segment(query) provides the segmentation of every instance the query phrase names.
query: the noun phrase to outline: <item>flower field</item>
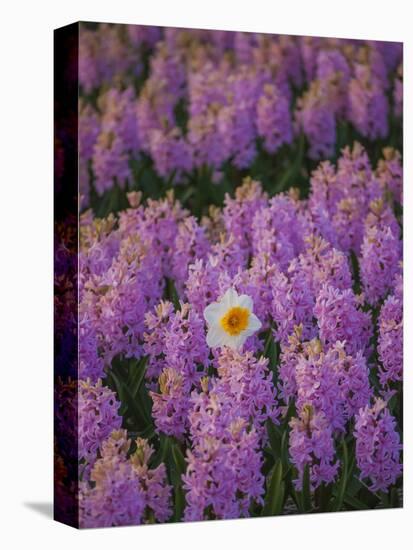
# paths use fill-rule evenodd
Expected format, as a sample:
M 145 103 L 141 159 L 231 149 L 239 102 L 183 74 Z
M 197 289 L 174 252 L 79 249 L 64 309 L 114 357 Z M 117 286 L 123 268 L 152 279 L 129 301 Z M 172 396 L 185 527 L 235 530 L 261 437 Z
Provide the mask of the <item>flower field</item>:
M 58 498 L 65 500 L 67 466 L 75 454 L 80 527 L 95 527 L 402 507 L 403 343 L 403 294 L 402 45 L 398 43 L 100 24 L 82 24 L 79 39 L 79 100 L 78 123 L 80 215 L 77 287 L 70 287 L 65 277 L 66 256 L 57 283 L 78 307 L 78 379 L 61 377 L 57 384 L 56 424 L 67 432 L 76 413 L 78 449 L 67 449 L 63 441 L 57 441 Z M 68 318 L 65 303 L 59 304 L 62 319 Z

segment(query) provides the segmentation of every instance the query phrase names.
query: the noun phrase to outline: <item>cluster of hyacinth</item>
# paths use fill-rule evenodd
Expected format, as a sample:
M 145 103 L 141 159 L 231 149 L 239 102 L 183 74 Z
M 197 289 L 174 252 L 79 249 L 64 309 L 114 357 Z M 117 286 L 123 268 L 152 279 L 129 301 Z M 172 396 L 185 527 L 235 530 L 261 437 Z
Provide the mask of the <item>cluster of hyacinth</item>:
M 151 523 L 167 521 L 171 515 L 171 488 L 167 482 L 165 465 L 161 464 L 155 468 L 149 468 L 149 462 L 153 453 L 153 449 L 146 440 L 139 438 L 135 441 L 136 449 L 130 453 L 131 443 L 125 430 L 114 430 L 102 443 L 99 457 L 94 463 L 90 473 L 90 482 L 82 481 L 80 485 L 80 524 L 84 527 L 99 527 L 138 524 L 145 522 Z
M 187 520 L 244 517 L 263 505 L 268 483 L 263 467 L 269 443 L 266 427 L 271 424 L 287 430 L 288 459 L 293 469 L 295 490 L 300 491 L 308 468 L 311 490 L 337 481 L 342 466 L 337 446 L 344 437 L 353 436 L 359 476 L 374 491 L 388 491 L 401 475 L 401 448 L 399 426 L 389 400 L 400 391 L 402 376 L 402 254 L 401 233 L 402 175 L 401 156 L 387 147 L 374 167 L 361 144 L 344 148 L 336 164 L 325 160 L 312 173 L 308 198 L 301 198 L 297 189 L 269 197 L 259 182 L 247 177 L 224 203 L 199 220 L 169 192 L 163 199 L 143 201 L 140 192 L 128 193 L 129 208 L 99 220 L 88 210 L 81 216 L 79 264 L 79 457 L 81 481 L 81 523 L 85 526 L 123 525 L 168 520 L 172 517 L 171 476 L 160 442 L 171 441 L 184 454 L 185 466 L 180 475 L 184 497 L 183 519 Z M 153 430 L 149 441 L 127 434 L 121 412 L 122 398 L 107 382 L 115 357 L 124 360 L 146 360 L 144 385 L 150 399 Z M 223 300 L 230 293 L 251 304 L 260 323 L 242 346 L 208 345 L 207 307 Z M 268 354 L 268 342 L 278 345 L 278 359 Z M 293 418 L 286 416 L 294 404 Z
M 231 382 L 237 383 L 238 375 L 223 377 L 209 383 L 207 378 L 202 379 L 200 391 L 194 391 L 191 396 L 188 417 L 191 446 L 187 453 L 187 468 L 183 479 L 186 496 L 185 520 L 219 519 L 245 517 L 249 515 L 249 507 L 253 501 L 262 503 L 262 496 L 264 492 L 264 478 L 261 472 L 262 460 L 260 449 L 260 438 L 255 426 L 251 426 L 249 413 L 262 412 L 262 405 L 269 407 L 274 406 L 274 397 L 263 379 L 260 394 L 251 394 L 252 387 L 251 380 L 239 381 L 240 387 L 246 386 L 245 397 L 232 393 Z M 233 363 L 238 364 L 238 370 L 243 368 L 243 357 L 228 353 L 223 355 L 221 362 L 224 369 L 230 369 Z M 263 369 L 259 369 L 259 374 L 254 376 L 260 380 Z M 268 409 L 263 415 L 268 417 L 271 413 Z M 250 371 L 256 364 L 251 364 Z M 252 410 L 245 410 L 245 406 Z
M 395 420 L 389 412 L 383 399 L 377 398 L 372 406 L 367 405 L 358 412 L 355 422 L 356 455 L 361 477 L 370 483 L 372 491 L 385 490 L 393 484 L 401 473 L 400 454 L 401 448 L 400 439 L 396 429 Z
M 304 135 L 308 157 L 315 160 L 329 158 L 335 153 L 339 128 L 351 126 L 361 138 L 372 141 L 389 137 L 392 120 L 402 120 L 402 47 L 400 43 L 271 35 L 252 33 L 145 27 L 133 25 L 99 25 L 93 28 L 82 26 L 80 32 L 79 57 L 79 77 L 81 89 L 79 116 L 80 187 L 84 207 L 88 204 L 92 187 L 99 196 L 112 187 L 129 188 L 135 184 L 136 171 L 149 156 L 158 175 L 171 183 L 187 183 L 193 173 L 206 167 L 211 171 L 213 181 L 219 182 L 223 167 L 229 163 L 238 169 L 248 169 L 261 152 L 272 156 Z

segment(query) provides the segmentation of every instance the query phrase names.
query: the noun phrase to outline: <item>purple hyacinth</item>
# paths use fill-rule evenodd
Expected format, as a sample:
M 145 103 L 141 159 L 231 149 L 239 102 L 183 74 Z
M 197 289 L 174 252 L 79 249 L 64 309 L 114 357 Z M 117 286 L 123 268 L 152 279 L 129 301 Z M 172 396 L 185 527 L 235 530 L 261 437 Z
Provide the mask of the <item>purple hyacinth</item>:
M 85 482 L 81 484 L 80 497 L 80 522 L 82 527 L 100 527 L 124 525 L 134 525 L 142 523 L 164 522 L 168 520 L 172 513 L 170 505 L 171 488 L 167 482 L 165 465 L 161 463 L 156 469 L 150 469 L 148 463 L 154 450 L 144 439 L 138 438 L 136 442 L 136 449 L 129 459 L 127 455 L 130 449 L 131 442 L 127 437 L 127 430 L 119 430 L 112 433 L 101 445 L 101 457 L 95 463 L 91 471 L 90 479 L 91 483 Z
M 318 294 L 323 284 L 327 283 L 336 288 L 342 290 L 348 289 L 352 287 L 352 278 L 349 263 L 346 255 L 342 252 L 334 248 L 325 240 L 316 234 L 309 234 L 306 240 L 306 247 L 305 251 L 292 261 L 288 270 L 289 273 L 300 273 L 304 274 L 307 280 L 309 288 L 315 298 Z
M 291 431 L 289 441 L 289 451 L 291 460 L 298 471 L 298 478 L 293 481 L 296 489 L 301 490 L 303 481 L 304 467 L 309 466 L 310 485 L 312 490 L 316 489 L 322 483 L 327 484 L 333 482 L 336 477 L 340 463 L 336 459 L 333 436 L 330 425 L 324 414 L 313 409 L 312 405 L 304 405 L 301 410 L 299 418 L 293 418 L 290 422 Z
M 163 344 L 164 338 L 169 326 L 170 318 L 174 311 L 174 307 L 172 303 L 168 301 L 162 301 L 155 307 L 155 311 L 148 311 L 145 315 L 145 323 L 146 331 L 144 335 L 144 352 L 149 357 L 147 374 L 148 378 L 157 379 L 165 365 L 164 359 Z
M 305 76 L 307 83 L 311 82 L 315 78 L 316 74 L 317 64 L 317 57 L 322 45 L 322 39 L 318 37 L 303 36 L 298 38 L 300 50 L 304 71 Z
M 382 231 L 389 228 L 394 236 L 399 239 L 401 236 L 400 226 L 394 211 L 391 205 L 381 198 L 373 201 L 370 204 L 368 213 L 365 219 L 365 234 L 372 228 L 376 228 Z
M 214 259 L 209 258 L 208 260 L 196 260 L 193 264 L 189 265 L 188 277 L 185 286 L 185 292 L 188 300 L 198 315 L 202 316 L 205 307 L 218 298 L 219 292 L 219 288 L 218 284 L 219 274 Z
M 397 74 L 394 81 L 393 102 L 394 100 L 394 112 L 397 117 L 401 117 L 403 114 L 403 64 L 400 64 L 397 70 Z
M 257 44 L 258 36 L 256 33 L 236 32 L 234 38 L 234 53 L 238 61 L 242 64 L 249 64 L 253 59 L 254 49 Z
M 252 226 L 252 242 L 253 254 L 266 253 L 270 259 L 270 261 L 278 266 L 283 270 L 286 270 L 290 262 L 296 254 L 300 253 L 304 247 L 304 236 L 308 228 L 308 222 L 299 200 L 297 194 L 293 191 L 288 194 L 281 194 L 274 197 L 269 200 L 267 205 L 256 212 Z
M 93 218 L 92 210 L 88 210 L 80 216 L 80 240 L 79 263 L 80 271 L 79 275 L 80 281 L 80 291 L 81 297 L 86 289 L 88 279 L 94 276 L 102 276 L 110 267 L 115 257 L 119 254 L 120 246 L 120 235 L 113 231 L 116 221 L 114 216 L 110 215 L 105 219 L 97 221 Z M 92 313 L 89 310 L 88 317 Z
M 303 73 L 302 60 L 298 40 L 295 36 L 282 35 L 278 37 L 278 44 L 280 48 L 284 67 L 283 68 L 288 77 L 296 88 L 301 87 L 303 82 Z
M 112 188 L 116 180 L 119 186 L 124 187 L 127 181 L 131 178 L 131 174 L 127 150 L 124 143 L 121 138 L 111 131 L 102 131 L 99 135 L 96 143 L 94 147 L 93 162 L 93 168 L 96 178 L 94 184 L 99 195 Z
M 204 390 L 199 394 L 194 392 L 192 396 L 193 407 L 189 417 L 191 430 L 192 449 L 187 451 L 187 469 L 183 479 L 187 505 L 184 516 L 186 521 L 195 521 L 205 519 L 220 519 L 244 517 L 249 516 L 249 506 L 253 501 L 261 503 L 264 489 L 264 478 L 260 471 L 262 462 L 259 450 L 259 438 L 254 428 L 248 429 L 248 422 L 232 413 L 232 403 L 221 393 L 216 391 L 214 387 L 208 388 L 208 381 L 203 381 Z
M 140 147 L 138 128 L 136 117 L 136 101 L 134 89 L 128 86 L 125 90 L 121 91 L 115 88 L 111 88 L 98 97 L 98 107 L 103 114 L 101 121 L 103 131 L 115 133 L 123 142 L 126 150 L 136 154 Z
M 180 202 L 175 200 L 173 190 L 167 192 L 165 198 L 158 200 L 148 199 L 146 206 L 141 205 L 131 215 L 134 223 L 124 228 L 138 232 L 142 240 L 146 241 L 151 254 L 157 261 L 161 263 L 162 273 L 166 278 L 171 276 L 174 253 L 174 243 L 178 233 L 179 223 L 185 219 L 188 215 L 188 211 L 182 208 Z M 148 285 L 152 276 L 148 275 Z
M 319 81 L 313 81 L 310 86 L 310 89 L 297 101 L 296 120 L 298 127 L 305 135 L 309 143 L 309 150 L 308 154 L 311 159 L 319 159 L 331 157 L 333 154 L 336 141 L 336 124 L 334 110 L 329 101 L 329 95 L 326 89 L 326 85 Z
M 104 358 L 105 363 L 110 363 L 115 355 L 122 354 L 128 357 L 140 357 L 142 340 L 144 329 L 144 315 L 148 307 L 152 307 L 159 300 L 163 287 L 160 270 L 159 258 L 149 253 L 148 245 L 136 232 L 120 239 L 118 254 L 113 258 L 109 268 L 100 275 L 85 273 L 85 280 L 82 286 L 80 309 L 81 318 L 87 313 L 95 329 L 100 345 L 100 356 Z
M 145 317 L 146 331 L 144 337 L 145 341 L 144 348 L 145 353 L 149 355 L 149 366 L 147 372 L 148 379 L 156 381 L 164 367 L 173 368 L 184 377 L 186 387 L 190 388 L 192 384 L 197 384 L 203 375 L 203 371 L 208 365 L 209 349 L 206 343 L 205 337 L 204 320 L 186 303 L 181 303 L 181 310 L 174 312 L 171 303 L 161 302 L 156 308 L 155 313 L 148 312 Z M 203 369 L 197 369 L 201 365 Z
M 166 467 L 164 463 L 159 464 L 156 468 L 149 468 L 151 458 L 154 452 L 154 448 L 143 438 L 137 438 L 135 442 L 136 446 L 136 450 L 130 457 L 133 468 L 138 477 L 140 488 L 144 496 L 146 522 L 151 523 L 155 520 L 161 523 L 166 521 L 172 516 L 171 499 L 172 488 L 168 483 Z
M 200 113 L 190 118 L 188 125 L 188 141 L 191 148 L 195 166 L 200 168 L 205 165 L 212 167 L 219 170 L 228 156 L 228 151 L 218 126 L 218 117 L 223 106 L 212 104 L 205 113 Z
M 288 337 L 287 341 L 280 343 L 281 352 L 280 356 L 279 373 L 279 394 L 283 401 L 287 404 L 296 397 L 297 388 L 296 377 L 296 372 L 297 362 L 307 348 L 307 342 L 304 342 L 303 333 L 303 327 L 301 323 L 300 325 L 295 325 L 293 331 Z
M 192 149 L 194 165 L 200 167 L 207 165 L 219 169 L 229 153 L 224 137 L 219 127 L 219 121 L 220 113 L 227 103 L 227 80 L 228 72 L 225 66 L 217 68 L 211 63 L 206 63 L 202 70 L 191 73 L 188 77 L 189 107 L 188 136 L 188 141 Z
M 291 144 L 293 137 L 292 124 L 288 101 L 273 84 L 266 84 L 257 102 L 257 114 L 256 123 L 259 136 L 263 138 L 265 149 L 270 153 L 274 153 L 284 144 Z
M 139 149 L 139 140 L 136 116 L 135 98 L 133 89 L 130 87 L 122 91 L 112 88 L 100 96 L 98 100 L 99 108 L 103 114 L 101 121 L 101 130 L 94 147 L 93 158 L 93 167 L 96 178 L 95 182 L 96 190 L 101 194 L 112 187 L 115 181 L 123 188 L 126 181 L 131 179 L 131 171 L 129 165 L 129 153 L 136 155 Z
M 85 379 L 89 378 L 95 384 L 99 378 L 103 378 L 105 376 L 104 369 L 105 366 L 103 358 L 99 354 L 99 340 L 98 333 L 91 319 L 86 314 L 79 318 L 79 374 L 80 378 Z
M 366 151 L 362 145 L 358 142 L 354 142 L 353 147 L 347 146 L 342 150 L 337 163 L 336 185 L 342 189 L 342 198 L 356 199 L 362 202 L 363 206 L 366 210 L 371 201 L 381 197 L 380 186 L 372 168 L 370 160 Z
M 394 293 L 387 298 L 380 311 L 378 324 L 379 328 L 378 349 L 379 358 L 381 363 L 379 366 L 379 376 L 382 386 L 385 386 L 392 382 L 398 382 L 402 380 L 403 368 L 403 306 L 402 285 L 401 276 L 399 275 L 397 284 Z
M 251 71 L 245 67 L 238 70 L 237 74 L 232 74 L 228 81 L 227 102 L 218 113 L 217 124 L 226 158 L 231 158 L 234 165 L 240 169 L 249 167 L 256 155 L 256 130 L 254 122 L 254 117 L 256 108 L 257 96 L 261 87 L 261 80 L 255 71 Z
M 351 74 L 349 65 L 344 55 L 338 50 L 321 50 L 317 57 L 317 79 L 328 84 L 331 106 L 337 115 L 346 116 L 348 107 L 347 90 Z
M 372 76 L 371 71 L 368 67 L 360 65 L 356 65 L 355 70 L 355 77 L 349 82 L 349 118 L 356 128 L 363 136 L 373 140 L 386 137 L 388 133 L 388 101 L 381 83 Z
M 391 194 L 392 198 L 399 203 L 403 205 L 403 168 L 400 153 L 391 147 L 387 147 L 383 149 L 383 157 L 385 158 L 379 160 L 376 171 L 376 175 L 385 194 Z
M 402 448 L 394 417 L 390 413 L 384 400 L 377 398 L 372 406 L 366 405 L 359 413 L 356 418 L 354 435 L 356 442 L 356 457 L 361 479 L 367 479 L 370 483 L 371 492 L 382 491 L 387 492 L 392 485 L 396 482 L 402 471 L 402 466 L 400 462 L 400 452 Z
M 153 129 L 149 134 L 149 146 L 148 148 L 154 162 L 155 169 L 160 176 L 167 179 L 171 178 L 174 184 L 182 182 L 185 173 L 190 172 L 192 165 L 192 161 L 190 148 L 181 131 L 178 127 L 169 128 Z
M 225 234 L 221 234 L 218 242 L 212 245 L 208 261 L 212 269 L 218 273 L 218 280 L 220 275 L 224 276 L 228 275 L 229 278 L 234 277 L 237 272 L 246 268 L 247 266 L 247 258 L 244 249 L 237 241 L 232 233 L 227 236 Z M 221 291 L 226 289 L 221 289 Z
M 154 130 L 162 130 L 175 127 L 176 123 L 174 113 L 175 99 L 172 95 L 168 93 L 165 82 L 149 77 L 145 82 L 141 90 L 136 103 L 136 118 L 142 150 L 149 154 L 150 148 L 150 141 L 151 135 Z
M 227 193 L 225 197 L 225 205 L 223 211 L 223 219 L 226 231 L 233 236 L 234 240 L 245 252 L 246 257 L 245 262 L 252 253 L 253 240 L 252 229 L 252 224 L 256 212 L 266 205 L 267 199 L 267 194 L 263 191 L 260 183 L 249 178 L 245 178 L 242 183 L 235 191 L 235 196 L 231 197 Z
M 402 58 L 403 52 L 403 45 L 399 42 L 378 41 L 373 43 L 375 48 L 381 55 L 384 63 L 385 63 L 387 71 L 393 71 L 396 69 Z
M 343 150 L 338 162 L 336 177 L 336 186 L 341 189 L 341 196 L 338 200 L 333 210 L 332 222 L 337 238 L 339 248 L 346 252 L 352 250 L 358 255 L 364 235 L 364 222 L 369 210 L 369 206 L 372 201 L 381 197 L 380 185 L 372 169 L 367 153 L 361 145 L 356 142 L 351 150 L 348 146 Z
M 251 266 L 248 270 L 238 271 L 232 280 L 232 284 L 239 294 L 246 294 L 253 299 L 255 313 L 262 323 L 264 327 L 268 328 L 271 320 L 271 311 L 273 303 L 272 286 L 273 279 L 277 277 L 279 271 L 275 264 L 271 263 L 269 256 L 265 253 L 260 253 L 252 257 Z
M 165 42 L 159 42 L 156 47 L 156 50 L 150 59 L 150 78 L 159 82 L 163 85 L 168 92 L 176 101 L 185 94 L 186 78 L 186 74 L 183 60 L 177 51 L 169 48 Z
M 314 209 L 323 208 L 330 216 L 334 214 L 336 205 L 344 196 L 342 185 L 338 184 L 334 165 L 329 161 L 322 161 L 312 173 L 310 180 L 311 191 L 310 198 L 310 207 Z
M 143 495 L 139 488 L 138 477 L 131 464 L 119 457 L 112 457 L 107 459 L 99 459 L 92 470 L 91 479 L 97 483 L 93 488 L 85 484 L 81 484 L 79 500 L 80 525 L 85 528 L 108 527 L 113 526 L 136 525 L 142 522 L 145 503 Z
M 83 28 L 79 34 L 79 81 L 83 89 L 86 93 L 90 93 L 95 88 L 99 86 L 101 82 L 103 69 L 102 64 L 102 60 L 99 54 L 100 46 L 100 37 L 99 33 Z
M 390 227 L 380 227 L 374 226 L 367 229 L 365 235 L 361 248 L 360 267 L 360 274 L 364 292 L 366 299 L 370 304 L 375 305 L 383 298 L 390 289 L 395 276 L 399 270 L 402 249 L 401 242 L 393 233 Z
M 153 47 L 161 38 L 164 30 L 159 27 L 152 26 L 129 24 L 126 28 L 129 39 L 133 46 L 138 47 L 144 45 L 149 47 Z
M 164 368 L 161 373 L 158 380 L 159 392 L 151 391 L 150 395 L 153 401 L 153 407 L 152 412 L 156 427 L 159 431 L 177 438 L 181 439 L 187 428 L 189 405 L 189 391 L 190 387 L 181 374 L 173 368 Z
M 347 355 L 344 349 L 344 342 L 337 341 L 330 349 L 324 351 L 319 340 L 314 340 L 304 346 L 304 352 L 297 357 L 295 368 L 295 381 L 297 389 L 297 397 L 296 404 L 299 409 L 307 404 L 312 405 L 315 410 L 323 412 L 333 431 L 344 432 L 347 421 L 353 417 L 360 407 L 368 403 L 371 393 L 368 376 L 369 372 L 364 357 L 360 351 L 353 357 Z
M 313 322 L 314 296 L 308 290 L 308 282 L 304 273 L 300 271 L 292 275 L 288 274 L 286 275 L 279 271 L 277 272 L 272 279 L 271 283 L 273 300 L 271 310 L 271 317 L 275 324 L 274 334 L 275 338 L 284 344 L 288 342 L 289 336 L 293 333 L 296 326 L 302 325 L 305 340 L 313 337 L 315 330 Z
M 86 104 L 80 100 L 79 107 L 79 158 L 86 162 L 92 158 L 93 154 L 93 149 L 100 131 L 100 119 L 97 111 L 89 104 Z
M 359 49 L 355 60 L 355 72 L 357 72 L 357 66 L 360 64 L 369 68 L 372 78 L 376 80 L 385 91 L 389 88 L 388 69 L 388 65 L 383 55 L 384 51 L 380 46 L 380 43 L 375 41 L 370 41 Z
M 185 284 L 188 278 L 189 266 L 196 261 L 202 260 L 206 260 L 210 249 L 210 243 L 207 237 L 205 228 L 199 225 L 195 217 L 190 216 L 182 220 L 178 225 L 178 230 L 174 244 L 175 252 L 172 259 L 172 275 L 177 289 L 180 295 L 183 293 Z
M 269 418 L 277 424 L 279 414 L 276 393 L 272 380 L 272 374 L 268 367 L 268 359 L 262 357 L 257 361 L 251 352 L 241 353 L 224 347 L 217 359 L 217 371 L 220 378 L 215 391 L 222 393 L 223 398 L 232 402 L 233 409 L 238 408 L 238 415 L 248 421 L 252 419 L 253 424 L 261 436 L 264 422 Z
M 370 348 L 370 339 L 372 335 L 372 325 L 370 313 L 362 311 L 358 305 L 356 297 L 351 289 L 341 291 L 325 283 L 318 295 L 314 309 L 314 314 L 316 318 L 319 329 L 319 337 L 323 344 L 328 348 L 335 344 L 336 340 L 345 341 L 345 349 L 350 355 L 354 355 L 359 351 L 367 355 Z
M 87 463 L 92 464 L 96 458 L 98 450 L 102 442 L 109 436 L 112 431 L 121 428 L 122 418 L 118 413 L 120 403 L 117 401 L 115 393 L 108 388 L 102 385 L 102 380 L 99 379 L 96 384 L 92 384 L 89 380 L 79 381 L 79 409 L 78 413 L 79 421 L 79 459 L 84 459 Z

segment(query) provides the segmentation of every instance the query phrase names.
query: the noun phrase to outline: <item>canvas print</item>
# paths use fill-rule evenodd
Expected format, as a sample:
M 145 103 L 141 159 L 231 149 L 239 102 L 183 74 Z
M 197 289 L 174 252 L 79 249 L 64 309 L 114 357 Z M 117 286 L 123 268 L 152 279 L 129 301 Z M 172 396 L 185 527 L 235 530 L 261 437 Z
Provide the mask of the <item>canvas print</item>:
M 402 507 L 403 371 L 403 130 L 403 46 L 394 42 L 93 23 L 81 23 L 56 31 L 55 70 L 55 347 L 55 515 L 59 521 L 86 528 Z

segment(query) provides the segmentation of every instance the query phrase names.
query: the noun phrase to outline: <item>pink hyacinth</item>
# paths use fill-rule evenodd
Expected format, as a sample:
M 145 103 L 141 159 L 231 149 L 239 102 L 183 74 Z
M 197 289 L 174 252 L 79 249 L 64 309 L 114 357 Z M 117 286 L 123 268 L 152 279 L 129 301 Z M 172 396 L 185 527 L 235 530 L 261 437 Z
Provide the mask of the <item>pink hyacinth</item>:
M 400 463 L 400 452 L 402 448 L 394 417 L 390 413 L 385 402 L 381 399 L 377 398 L 372 406 L 366 405 L 359 413 L 356 418 L 355 431 L 357 464 L 360 470 L 360 478 L 370 481 L 370 490 L 374 492 L 381 490 L 387 492 L 390 486 L 394 484 L 401 473 L 402 467 Z

